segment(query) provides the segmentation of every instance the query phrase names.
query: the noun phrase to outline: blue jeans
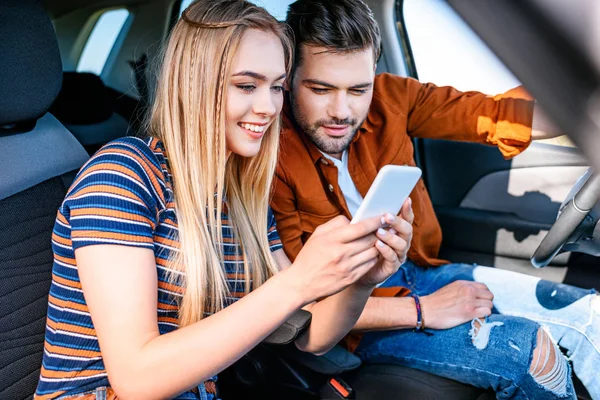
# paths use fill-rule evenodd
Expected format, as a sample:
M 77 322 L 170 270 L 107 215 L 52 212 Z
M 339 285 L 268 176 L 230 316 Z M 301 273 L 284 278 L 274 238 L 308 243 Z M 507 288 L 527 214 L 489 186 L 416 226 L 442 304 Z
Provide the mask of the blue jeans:
M 492 388 L 500 399 L 538 399 L 575 398 L 569 367 L 562 358 L 556 362 L 567 373 L 553 375 L 552 388 L 539 384 L 530 372 L 539 326 L 544 327 L 556 343 L 566 350 L 575 372 L 593 398 L 600 400 L 600 298 L 596 292 L 541 280 L 535 277 L 499 269 L 461 264 L 451 264 L 434 268 L 422 268 L 409 261 L 381 287 L 406 286 L 419 296 L 427 295 L 456 280 L 476 281 L 486 284 L 494 295 L 494 313 L 484 322 L 486 338 L 475 347 L 471 323 L 463 324 L 450 329 L 432 331 L 432 336 L 410 330 L 370 332 L 365 334 L 356 352 L 364 361 L 394 363 L 416 368 L 438 375 L 483 388 Z

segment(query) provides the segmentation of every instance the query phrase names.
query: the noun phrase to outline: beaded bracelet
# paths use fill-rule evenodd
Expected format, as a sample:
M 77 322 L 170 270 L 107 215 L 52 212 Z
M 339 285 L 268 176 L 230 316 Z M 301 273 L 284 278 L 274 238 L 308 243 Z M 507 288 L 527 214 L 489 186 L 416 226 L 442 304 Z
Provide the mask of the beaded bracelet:
M 423 331 L 424 329 L 424 325 L 421 307 L 419 296 L 415 294 L 411 294 L 415 302 L 417 314 L 417 321 L 415 329 L 417 331 Z

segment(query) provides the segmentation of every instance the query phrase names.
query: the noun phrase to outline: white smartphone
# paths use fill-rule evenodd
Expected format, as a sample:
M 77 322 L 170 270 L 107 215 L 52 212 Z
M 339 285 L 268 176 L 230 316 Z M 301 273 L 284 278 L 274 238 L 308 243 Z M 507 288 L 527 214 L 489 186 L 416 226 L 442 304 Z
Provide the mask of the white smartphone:
M 398 214 L 402 206 L 414 188 L 421 176 L 421 170 L 417 167 L 407 166 L 385 165 L 378 173 L 361 204 L 352 219 L 351 223 L 355 223 L 368 218 L 386 214 L 387 213 L 394 215 Z

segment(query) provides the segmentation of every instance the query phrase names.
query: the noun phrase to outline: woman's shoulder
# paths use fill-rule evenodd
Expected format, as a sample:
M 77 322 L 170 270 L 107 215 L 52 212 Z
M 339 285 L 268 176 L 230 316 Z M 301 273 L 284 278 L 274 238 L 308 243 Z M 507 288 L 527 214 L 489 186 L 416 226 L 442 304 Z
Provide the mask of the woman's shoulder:
M 141 194 L 145 193 L 157 198 L 163 204 L 169 193 L 168 174 L 164 152 L 164 148 L 158 139 L 150 137 L 142 138 L 130 136 L 117 139 L 108 143 L 95 153 L 79 172 L 67 196 L 92 185 L 105 189 L 110 186 L 114 186 L 120 189 Z
M 164 179 L 166 157 L 164 153 L 164 148 L 162 144 L 158 139 L 151 137 L 147 137 L 143 138 L 131 136 L 127 136 L 111 141 L 98 150 L 84 166 L 80 172 L 83 172 L 92 166 L 116 164 L 125 169 L 133 170 L 136 174 L 143 175 L 155 175 L 155 178 Z

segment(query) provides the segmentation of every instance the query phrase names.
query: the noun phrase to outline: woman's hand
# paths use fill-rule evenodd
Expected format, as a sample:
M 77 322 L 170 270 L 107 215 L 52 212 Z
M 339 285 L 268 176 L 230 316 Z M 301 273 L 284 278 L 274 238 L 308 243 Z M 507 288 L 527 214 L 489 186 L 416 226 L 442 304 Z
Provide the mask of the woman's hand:
M 412 208 L 412 202 L 409 197 L 405 202 L 401 210 L 400 216 L 394 216 L 390 214 L 386 214 L 382 219 L 385 224 L 389 225 L 389 229 L 379 228 L 376 234 L 379 240 L 376 242 L 375 246 L 379 253 L 379 262 L 368 272 L 357 283 L 368 286 L 374 286 L 383 282 L 397 271 L 401 264 L 405 262 L 412 238 L 414 215 Z
M 290 277 L 290 281 L 302 294 L 306 303 L 337 293 L 354 283 L 378 263 L 379 249 L 374 246 L 377 240 L 374 232 L 384 225 L 379 217 L 370 218 L 351 225 L 349 220 L 343 216 L 339 216 L 318 227 L 310 238 L 305 244 L 286 274 Z

